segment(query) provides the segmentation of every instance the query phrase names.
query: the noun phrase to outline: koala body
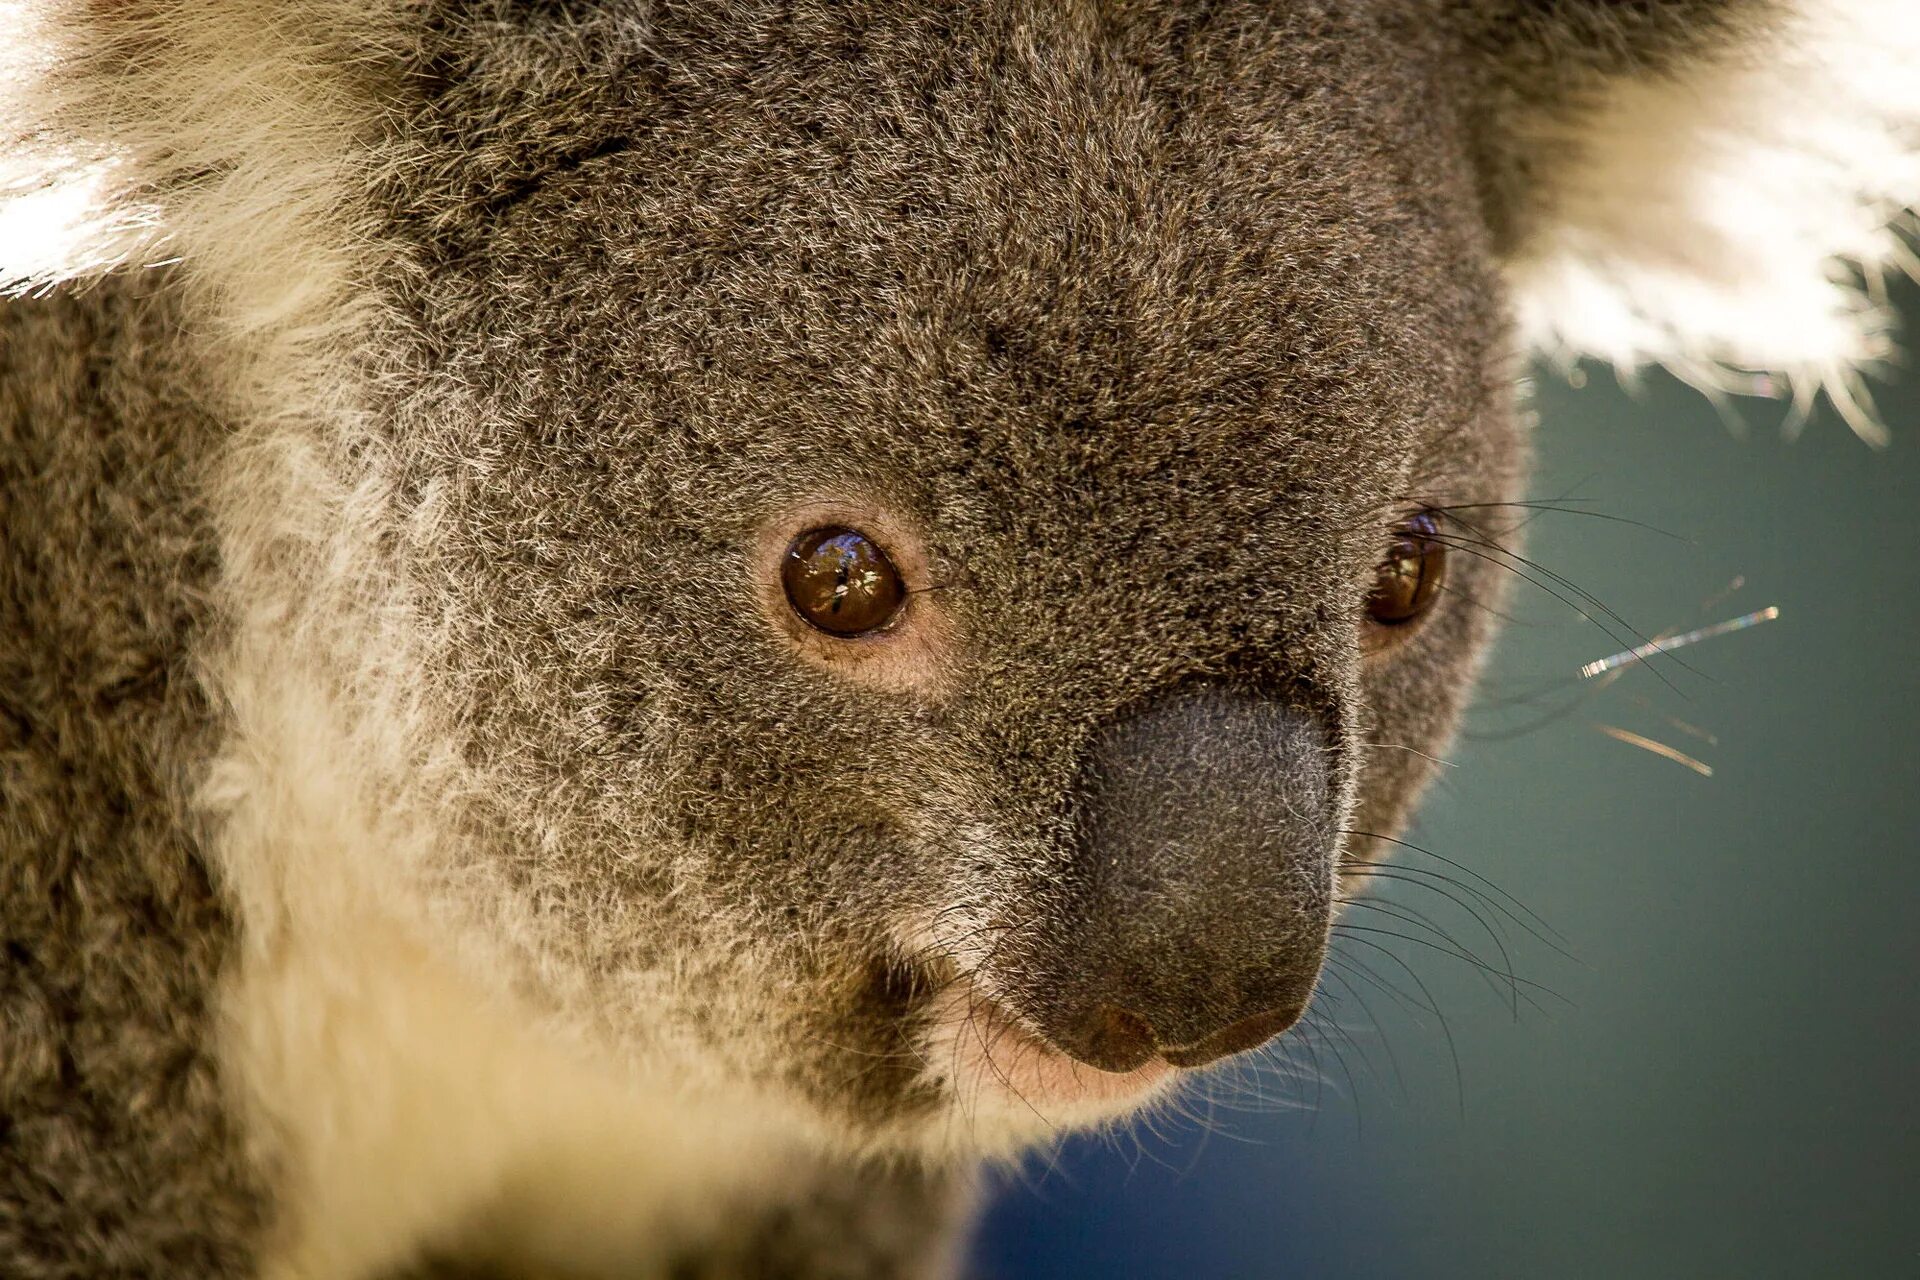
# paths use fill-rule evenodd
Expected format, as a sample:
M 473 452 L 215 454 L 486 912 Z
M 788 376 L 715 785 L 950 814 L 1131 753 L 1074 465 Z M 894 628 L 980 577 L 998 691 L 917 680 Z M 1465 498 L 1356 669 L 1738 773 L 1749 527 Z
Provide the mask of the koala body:
M 1250 4 L 141 3 L 103 7 L 29 0 L 0 108 L 0 276 L 17 284 L 0 323 L 0 1271 L 10 1276 L 895 1275 L 946 1270 L 976 1163 L 1153 1104 L 1193 1069 L 1266 1040 L 1305 1010 L 1346 873 L 1385 853 L 1454 724 L 1509 575 L 1526 452 L 1515 363 L 1533 345 L 1715 370 L 1777 367 L 1856 406 L 1850 371 L 1885 350 L 1877 313 L 1835 266 L 1892 259 L 1891 216 L 1919 197 L 1920 33 L 1895 3 L 1354 0 Z M 791 566 L 815 531 L 855 536 L 899 583 L 883 627 L 837 633 L 795 595 Z

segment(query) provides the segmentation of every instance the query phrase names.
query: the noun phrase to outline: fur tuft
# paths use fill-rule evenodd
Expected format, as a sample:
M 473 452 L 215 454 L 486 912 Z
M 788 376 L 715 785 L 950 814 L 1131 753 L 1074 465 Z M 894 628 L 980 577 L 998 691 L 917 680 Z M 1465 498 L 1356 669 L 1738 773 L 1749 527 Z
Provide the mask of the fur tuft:
M 1681 66 L 1618 76 L 1579 112 L 1546 112 L 1526 128 L 1531 149 L 1572 158 L 1554 165 L 1543 218 L 1509 262 L 1521 331 L 1527 342 L 1559 358 L 1593 355 L 1624 369 L 1656 362 L 1709 389 L 1750 390 L 1766 386 L 1746 375 L 1763 370 L 1785 375 L 1802 406 L 1824 389 L 1864 440 L 1883 441 L 1858 375 L 1891 353 L 1890 322 L 1878 286 L 1888 266 L 1913 272 L 1920 263 L 1900 228 L 1920 197 L 1920 21 L 1905 0 L 1803 0 L 1754 41 L 1731 41 Z

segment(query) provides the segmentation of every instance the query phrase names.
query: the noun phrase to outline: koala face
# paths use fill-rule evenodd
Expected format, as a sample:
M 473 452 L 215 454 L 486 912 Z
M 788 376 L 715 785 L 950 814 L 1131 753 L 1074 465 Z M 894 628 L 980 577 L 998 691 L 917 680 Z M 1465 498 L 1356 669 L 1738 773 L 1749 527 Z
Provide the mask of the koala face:
M 474 855 L 508 869 L 550 960 L 586 974 L 611 1031 L 747 1087 L 780 1089 L 833 1124 L 881 1142 L 938 1140 L 1111 1115 L 1193 1068 L 1283 1031 L 1310 1000 L 1346 863 L 1402 824 L 1464 696 L 1504 574 L 1485 544 L 1521 467 L 1500 307 L 1459 154 L 1412 72 L 1372 73 L 1410 53 L 1351 16 L 1320 33 L 1251 12 L 1187 40 L 1163 22 L 983 10 L 908 19 L 819 13 L 815 29 L 703 26 L 699 13 L 666 15 L 602 111 L 535 160 L 473 148 L 471 224 L 439 239 L 411 302 L 425 338 L 399 413 L 412 460 L 404 487 L 432 517 L 411 555 L 440 636 L 436 662 L 483 792 Z M 541 86 L 576 81 L 526 72 L 525 60 L 573 55 L 464 33 L 457 110 L 539 115 Z
M 1512 359 L 1555 348 L 1714 379 L 1765 368 L 1875 430 L 1853 372 L 1891 353 L 1884 312 L 1860 281 L 1911 256 L 1887 222 L 1920 202 L 1920 46 L 1897 0 L 1328 0 L 1114 3 L 683 0 L 205 0 L 190 6 L 32 0 L 0 48 L 0 430 L 25 443 L 4 494 L 0 658 L 11 670 L 0 865 L 28 891 L 3 895 L 18 1069 L 0 1076 L 25 1230 L 0 1231 L 0 1270 L 92 1275 L 103 1257 L 253 1256 L 236 1223 L 272 1221 L 263 1274 L 380 1275 L 436 1249 L 542 1272 L 632 1274 L 750 1206 L 787 1223 L 823 1189 L 925 1223 L 970 1157 L 1126 1111 L 1302 1017 L 1350 877 L 1393 842 L 1453 724 L 1513 568 L 1523 459 Z M 850 1235 L 832 1204 L 802 1235 Z

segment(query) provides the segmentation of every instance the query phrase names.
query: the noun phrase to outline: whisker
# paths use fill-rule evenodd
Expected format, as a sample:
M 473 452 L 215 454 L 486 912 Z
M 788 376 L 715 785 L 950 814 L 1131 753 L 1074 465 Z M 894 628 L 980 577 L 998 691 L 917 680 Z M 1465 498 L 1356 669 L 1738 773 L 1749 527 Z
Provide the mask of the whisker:
M 1601 520 L 1641 529 L 1683 544 L 1691 544 L 1693 540 L 1669 530 L 1644 522 L 1615 514 L 1586 510 L 1558 504 L 1570 502 L 1582 502 L 1591 500 L 1565 498 L 1551 501 L 1532 500 L 1428 505 L 1423 509 L 1448 516 L 1460 511 L 1509 508 L 1522 509 L 1535 513 L 1527 519 L 1517 522 L 1515 528 L 1523 528 L 1538 515 L 1550 513 Z
M 1648 642 L 1650 638 L 1597 598 L 1558 573 L 1526 557 L 1491 542 L 1463 540 L 1454 535 L 1439 533 L 1434 536 L 1444 545 L 1505 569 L 1564 604 L 1578 616 L 1606 634 L 1617 643 Z M 1650 665 L 1648 669 L 1683 698 L 1687 696 L 1662 673 Z M 1697 676 L 1705 676 L 1683 660 L 1669 655 L 1669 661 Z M 1608 621 L 1594 617 L 1589 608 L 1600 612 Z M 1615 625 L 1627 632 L 1624 637 L 1614 630 Z
M 1339 1065 L 1348 1085 L 1348 1096 L 1352 1103 L 1357 1137 L 1364 1133 L 1358 1086 L 1349 1063 L 1338 1044 L 1313 1015 L 1313 1011 L 1309 1009 L 1303 1019 L 1310 1030 L 1318 1032 Z M 1314 1122 L 1320 1113 L 1316 1110 Z
M 1486 963 L 1430 918 L 1413 908 L 1402 905 L 1390 905 L 1374 900 L 1362 898 L 1341 898 L 1340 902 L 1344 905 L 1376 912 L 1420 928 L 1471 956 L 1482 964 Z M 1479 921 L 1500 953 L 1507 973 L 1511 975 L 1512 963 L 1504 945 L 1483 919 Z M 1508 993 L 1516 1020 L 1518 1016 L 1518 989 L 1510 984 Z M 1493 978 L 1488 974 L 1488 981 L 1492 984 Z M 1497 984 L 1493 984 L 1497 995 Z
M 1332 931 L 1344 934 L 1362 933 L 1392 937 L 1439 953 L 1494 974 L 1502 979 L 1540 992 L 1566 1003 L 1570 1003 L 1556 991 L 1546 985 L 1497 968 L 1457 946 L 1450 948 L 1425 938 L 1378 927 L 1336 922 L 1331 926 Z
M 1464 1084 L 1456 1042 L 1450 1027 L 1427 986 L 1401 956 L 1384 945 L 1365 938 L 1351 937 L 1353 942 L 1379 952 L 1399 966 L 1423 997 L 1427 1008 L 1434 1016 L 1440 1027 L 1447 1047 L 1456 1083 L 1456 1093 L 1461 1119 L 1465 1117 Z
M 1373 1025 L 1376 1037 L 1386 1056 L 1398 1091 L 1403 1100 L 1409 1096 L 1398 1059 L 1385 1032 L 1372 1008 L 1345 971 L 1329 966 L 1326 970 L 1328 977 L 1339 982 L 1343 990 L 1352 997 Z
M 1345 827 L 1343 834 L 1381 841 L 1430 858 L 1453 868 L 1474 879 L 1526 915 L 1542 928 L 1565 944 L 1571 941 L 1553 928 L 1551 924 L 1520 900 L 1493 881 L 1464 864 L 1432 850 L 1402 839 Z M 1400 870 L 1414 870 L 1401 865 Z M 1578 959 L 1569 954 L 1568 959 Z
M 1419 757 L 1437 766 L 1453 769 L 1459 767 L 1458 762 L 1433 755 L 1407 744 L 1375 742 L 1363 742 L 1360 746 L 1366 750 L 1400 750 Z
M 1578 961 L 1575 956 L 1520 918 L 1498 901 L 1471 885 L 1440 872 L 1397 862 L 1382 864 L 1358 864 L 1342 870 L 1342 874 L 1359 879 L 1381 880 L 1406 884 L 1446 898 L 1471 914 L 1479 916 L 1470 903 L 1455 896 L 1450 890 L 1457 889 L 1497 914 L 1497 919 L 1508 921 L 1520 928 L 1537 942 L 1567 959 Z M 1483 920 L 1482 927 L 1488 927 L 1490 923 Z
M 1595 722 L 1594 727 L 1608 736 L 1679 764 L 1705 777 L 1715 776 L 1713 768 L 1696 758 L 1669 745 L 1613 725 Z
M 1424 1027 L 1426 1023 L 1421 1018 L 1422 1014 L 1437 1013 L 1402 988 L 1380 975 L 1378 971 L 1356 957 L 1330 949 L 1325 962 L 1343 973 L 1364 981 L 1385 994 L 1412 1017 L 1417 1024 Z
M 1778 606 L 1769 606 L 1741 616 L 1665 639 L 1656 639 L 1630 649 L 1584 664 L 1579 670 L 1581 679 L 1588 679 L 1627 665 L 1642 662 L 1655 655 L 1666 655 L 1679 648 L 1753 627 L 1778 618 L 1781 612 Z

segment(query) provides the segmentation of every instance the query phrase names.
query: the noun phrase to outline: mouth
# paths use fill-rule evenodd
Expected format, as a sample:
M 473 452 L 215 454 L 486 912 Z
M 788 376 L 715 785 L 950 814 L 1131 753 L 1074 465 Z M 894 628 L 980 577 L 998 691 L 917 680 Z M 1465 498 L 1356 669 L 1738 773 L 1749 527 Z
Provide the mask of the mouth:
M 1157 1055 L 1127 1071 L 1111 1072 L 1083 1063 L 1052 1047 L 1001 1004 L 962 981 L 951 983 L 933 1001 L 925 1055 L 929 1071 L 941 1077 L 963 1108 L 1027 1109 L 1049 1123 L 1078 1122 L 1121 1114 L 1165 1091 L 1185 1072 Z

